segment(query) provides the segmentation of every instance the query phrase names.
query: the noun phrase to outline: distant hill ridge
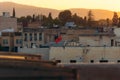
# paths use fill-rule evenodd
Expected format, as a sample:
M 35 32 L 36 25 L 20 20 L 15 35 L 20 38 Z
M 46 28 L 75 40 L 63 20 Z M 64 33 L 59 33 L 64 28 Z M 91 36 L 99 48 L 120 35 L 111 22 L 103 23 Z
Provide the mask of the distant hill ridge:
M 2 15 L 2 12 L 6 12 L 4 11 L 10 12 L 11 15 L 12 13 L 13 6 L 15 8 L 16 12 L 16 16 L 19 17 L 28 15 L 37 14 L 35 15 L 39 14 L 43 14 L 47 16 L 48 16 L 49 12 L 51 12 L 53 17 L 59 16 L 58 15 L 61 10 L 52 9 L 39 7 L 32 6 L 20 4 L 11 2 L 0 2 L 0 15 Z M 110 18 L 110 20 L 113 16 L 113 11 L 98 9 L 88 9 L 80 8 L 74 9 L 75 8 L 71 9 L 68 9 L 73 13 L 71 14 L 78 13 L 76 14 L 82 17 L 87 16 L 88 11 L 91 10 L 92 10 L 93 13 L 95 17 L 95 19 L 103 19 Z M 120 12 L 118 12 L 119 17 L 120 16 Z

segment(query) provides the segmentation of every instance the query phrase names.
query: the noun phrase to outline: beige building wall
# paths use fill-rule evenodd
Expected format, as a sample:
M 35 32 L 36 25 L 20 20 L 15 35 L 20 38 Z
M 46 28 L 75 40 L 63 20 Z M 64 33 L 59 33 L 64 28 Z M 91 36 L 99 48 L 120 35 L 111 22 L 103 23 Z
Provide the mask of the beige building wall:
M 114 37 L 104 36 L 103 37 L 101 42 L 101 46 L 107 45 L 105 46 L 111 46 L 111 39 Z
M 5 47 L 5 46 L 9 46 L 9 44 L 8 44 L 4 44 L 3 41 L 3 40 L 7 40 L 8 42 L 9 43 L 9 37 L 7 36 L 5 37 L 1 37 L 1 45 Z
M 16 42 L 17 40 L 21 40 L 22 42 L 22 36 L 14 36 L 14 47 L 21 47 L 22 45 L 22 43 L 20 44 L 21 43 L 17 44 Z
M 93 46 L 97 46 L 101 43 L 100 42 L 99 36 L 79 36 L 79 40 L 80 44 L 84 46 L 85 44 L 85 46 L 88 45 Z
M 28 32 L 24 32 L 22 37 L 23 43 L 23 47 L 27 47 L 30 48 L 32 46 L 31 43 L 35 43 L 36 47 L 38 47 L 42 44 L 44 44 L 44 33 L 42 32 Z M 37 35 L 37 40 L 35 42 L 34 38 L 34 34 L 36 33 Z M 42 34 L 41 37 L 42 35 L 42 40 L 39 40 L 39 34 L 41 33 Z M 25 42 L 25 34 L 27 34 L 27 40 Z M 30 41 L 30 34 L 32 34 L 32 41 Z
M 82 34 L 92 34 L 96 33 L 96 30 L 90 29 L 91 30 L 82 29 L 84 30 L 80 29 L 76 29 L 78 30 L 72 29 L 45 29 L 44 31 L 44 35 L 45 43 L 53 41 L 52 42 L 54 41 L 54 36 L 58 34 L 60 34 L 62 37 L 62 41 L 69 41 L 74 40 L 75 41 L 79 41 L 79 35 Z
M 0 30 L 9 29 L 13 28 L 16 32 L 17 29 L 17 19 L 16 18 L 6 17 L 1 16 L 0 19 Z
M 51 47 L 50 52 L 49 60 L 61 60 L 61 62 L 65 63 L 69 63 L 71 59 L 72 60 L 77 60 L 78 62 L 82 60 L 79 59 L 82 57 L 82 53 L 81 55 L 82 51 L 82 47 L 81 49 L 78 47 L 74 47 L 76 48 L 72 47 L 71 48 L 69 47 L 64 47 L 66 48 L 60 47 Z M 75 50 L 74 51 L 74 49 L 75 49 Z
M 2 41 L 1 45 L 5 47 L 9 47 L 9 46 L 13 47 L 14 43 L 13 45 L 14 40 L 13 42 L 13 37 L 5 36 L 1 38 L 1 43 Z M 8 44 L 3 44 L 3 40 L 7 40 L 8 42 Z
M 108 62 L 113 62 L 117 63 L 117 60 L 120 60 L 120 47 L 64 47 L 66 48 L 60 47 L 51 47 L 50 52 L 49 60 L 61 60 L 62 63 L 70 63 L 70 60 L 74 60 L 79 63 L 80 62 L 90 63 L 92 59 L 95 63 L 99 63 L 100 60 L 108 60 Z
M 111 41 L 112 37 L 106 36 L 102 36 L 102 38 L 99 37 L 101 36 L 79 36 L 79 41 L 82 46 L 87 46 L 85 45 L 94 46 L 102 46 L 106 45 L 107 46 L 111 46 Z
M 75 35 L 84 34 L 92 34 L 96 33 L 96 30 L 92 29 L 77 29 L 79 30 L 72 29 L 68 29 L 66 32 L 66 34 L 77 34 Z
M 11 48 L 11 50 L 15 47 L 21 47 L 22 45 L 22 40 L 21 42 L 22 38 L 22 37 L 20 32 L 2 32 L 1 39 L 1 46 L 4 47 L 9 47 L 9 51 Z
M 94 60 L 96 62 L 100 62 L 98 61 L 103 59 L 104 60 L 108 60 L 110 62 L 117 62 L 117 60 L 120 60 L 120 47 L 97 47 L 99 48 L 95 47 L 91 47 L 87 49 L 89 50 L 88 53 L 84 56 L 85 58 L 84 62 L 85 61 L 86 62 L 90 62 L 90 60 Z

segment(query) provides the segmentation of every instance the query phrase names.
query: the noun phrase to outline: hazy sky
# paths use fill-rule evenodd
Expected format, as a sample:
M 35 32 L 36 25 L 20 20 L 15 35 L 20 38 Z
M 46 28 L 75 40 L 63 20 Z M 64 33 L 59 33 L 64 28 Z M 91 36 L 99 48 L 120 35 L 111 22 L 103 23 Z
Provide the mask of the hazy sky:
M 6 1 L 20 3 L 20 4 L 24 4 L 31 5 L 39 7 L 51 8 L 61 10 L 62 9 L 77 8 L 82 8 L 97 9 L 105 9 L 115 11 L 120 11 L 120 0 L 0 0 L 0 2 Z

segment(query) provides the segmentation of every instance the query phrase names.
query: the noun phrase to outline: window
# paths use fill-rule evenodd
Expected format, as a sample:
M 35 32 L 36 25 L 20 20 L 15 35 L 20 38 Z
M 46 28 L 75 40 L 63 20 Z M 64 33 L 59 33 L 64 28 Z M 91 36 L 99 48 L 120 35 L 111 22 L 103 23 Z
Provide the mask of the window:
M 8 44 L 8 40 L 7 39 L 3 39 L 3 44 Z
M 108 62 L 108 60 L 100 60 L 99 62 L 101 63 Z
M 19 44 L 19 40 L 17 38 L 16 40 L 16 44 Z
M 70 60 L 70 63 L 76 63 L 76 60 Z
M 118 63 L 120 63 L 120 60 L 117 60 Z
M 30 41 L 32 41 L 32 33 L 29 34 L 30 38 Z
M 22 39 L 19 39 L 19 43 L 22 44 Z
M 25 34 L 24 37 L 25 35 L 24 41 L 27 41 L 27 33 L 25 33 Z
M 34 41 L 37 41 L 37 34 L 35 32 L 34 37 Z
M 16 39 L 16 44 L 22 44 L 22 40 L 20 39 Z
M 114 46 L 114 41 L 115 40 L 111 39 L 111 46 Z
M 39 33 L 39 41 L 43 40 L 42 39 L 42 33 Z
M 89 61 L 92 63 L 94 63 L 94 60 Z

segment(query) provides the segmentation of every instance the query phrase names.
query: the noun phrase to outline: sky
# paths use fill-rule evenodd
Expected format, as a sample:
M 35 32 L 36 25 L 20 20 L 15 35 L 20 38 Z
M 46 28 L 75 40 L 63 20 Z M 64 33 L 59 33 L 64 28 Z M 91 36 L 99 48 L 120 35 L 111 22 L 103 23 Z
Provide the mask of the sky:
M 12 2 L 13 2 L 22 4 L 35 6 L 38 7 L 50 8 L 59 10 L 63 10 L 73 8 L 81 8 L 96 9 L 102 9 L 114 11 L 120 11 L 120 0 L 0 0 L 0 2 L 7 2 L 5 1 L 9 2 L 7 1 Z

